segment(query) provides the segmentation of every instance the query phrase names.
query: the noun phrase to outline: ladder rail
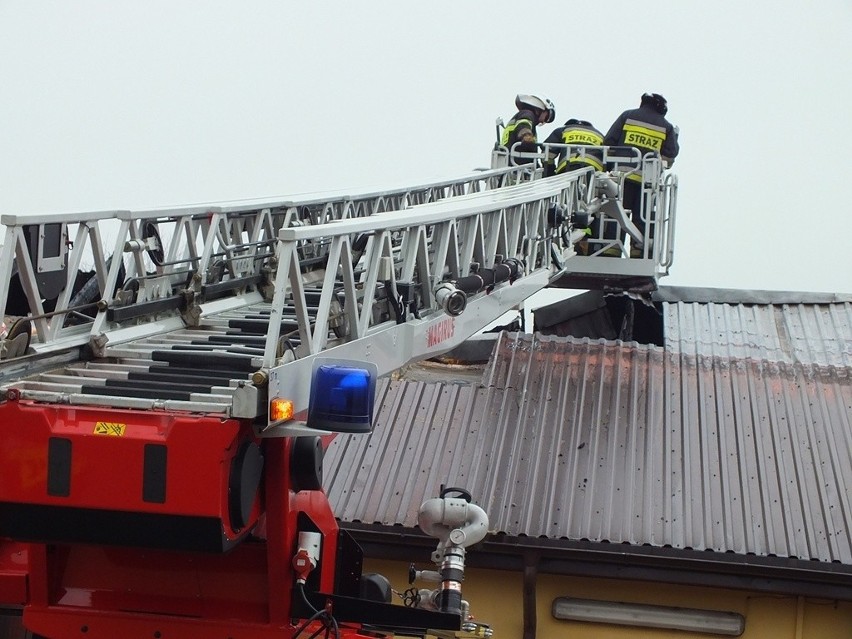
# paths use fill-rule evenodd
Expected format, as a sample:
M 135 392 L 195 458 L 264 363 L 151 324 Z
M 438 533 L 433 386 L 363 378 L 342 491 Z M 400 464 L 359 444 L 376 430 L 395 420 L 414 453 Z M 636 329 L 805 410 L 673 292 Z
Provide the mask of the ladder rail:
M 25 296 L 26 311 L 16 309 L 15 315 L 31 318 L 34 331 L 30 348 L 37 353 L 107 341 L 113 332 L 128 335 L 151 333 L 143 324 L 157 322 L 169 314 L 179 316 L 183 307 L 184 320 L 190 323 L 207 311 L 204 299 L 210 295 L 235 297 L 265 290 L 268 298 L 272 293 L 265 265 L 274 254 L 277 230 L 293 224 L 319 225 L 338 219 L 365 217 L 384 211 L 497 188 L 521 180 L 526 170 L 511 167 L 391 189 L 308 195 L 301 198 L 272 198 L 132 211 L 105 211 L 89 213 L 64 213 L 34 216 L 2 215 L 0 222 L 7 227 L 0 255 L 0 316 L 6 316 L 13 273 L 17 273 Z M 52 263 L 44 255 L 33 255 L 23 231 L 52 224 L 60 227 L 67 237 L 61 244 L 55 278 L 65 278 L 50 312 L 38 287 Z M 98 296 L 90 301 L 87 315 L 70 302 L 74 297 L 74 282 L 85 255 L 92 258 Z M 319 237 L 304 243 L 300 250 L 322 263 L 328 243 Z M 136 325 L 139 331 L 126 331 Z

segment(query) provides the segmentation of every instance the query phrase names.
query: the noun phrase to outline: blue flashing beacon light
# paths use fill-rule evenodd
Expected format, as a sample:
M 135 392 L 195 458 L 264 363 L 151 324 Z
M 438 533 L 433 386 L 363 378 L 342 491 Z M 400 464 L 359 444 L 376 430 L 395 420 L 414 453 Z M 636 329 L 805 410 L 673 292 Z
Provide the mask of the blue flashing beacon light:
M 309 428 L 334 432 L 355 433 L 370 433 L 372 429 L 372 421 L 375 399 L 375 388 L 378 371 L 376 364 L 368 362 L 317 358 L 314 363 L 308 414 L 306 424 Z

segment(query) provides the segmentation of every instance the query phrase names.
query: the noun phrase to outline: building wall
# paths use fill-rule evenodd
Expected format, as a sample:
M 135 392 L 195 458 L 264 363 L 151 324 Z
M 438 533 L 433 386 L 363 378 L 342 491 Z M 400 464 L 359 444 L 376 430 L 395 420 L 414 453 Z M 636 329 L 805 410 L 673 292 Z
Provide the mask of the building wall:
M 550 613 L 554 598 L 567 596 L 589 599 L 728 611 L 742 614 L 746 620 L 742 639 L 850 639 L 852 635 L 852 602 L 843 602 L 768 595 L 743 591 L 567 576 L 540 575 L 537 584 L 537 639 L 700 639 L 718 639 L 719 635 L 555 620 Z M 523 638 L 522 576 L 520 572 L 468 569 L 463 588 L 463 597 L 469 602 L 474 619 L 490 624 L 494 631 L 494 639 L 519 639 Z M 365 559 L 364 572 L 378 572 L 390 579 L 393 588 L 402 593 L 407 587 L 408 563 Z M 427 563 L 415 562 L 419 569 L 433 568 Z M 417 582 L 416 586 L 430 588 L 435 585 Z

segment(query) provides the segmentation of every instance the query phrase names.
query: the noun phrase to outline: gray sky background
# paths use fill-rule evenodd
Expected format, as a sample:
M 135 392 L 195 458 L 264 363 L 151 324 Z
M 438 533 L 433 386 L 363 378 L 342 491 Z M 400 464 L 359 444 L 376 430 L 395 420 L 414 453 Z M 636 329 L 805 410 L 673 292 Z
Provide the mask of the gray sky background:
M 852 4 L 849 0 L 771 1 L 548 2 L 523 3 L 492 0 L 323 2 L 78 0 L 74 2 L 0 0 L 0 213 L 34 213 L 115 209 L 274 196 L 343 188 L 382 187 L 458 174 L 488 165 L 496 117 L 510 118 L 516 92 L 545 94 L 556 103 L 558 124 L 571 117 L 586 118 L 605 131 L 622 110 L 635 107 L 644 91 L 661 92 L 669 101 L 669 119 L 680 127 L 681 154 L 674 166 L 680 182 L 674 267 L 662 284 L 852 293 L 851 117 Z

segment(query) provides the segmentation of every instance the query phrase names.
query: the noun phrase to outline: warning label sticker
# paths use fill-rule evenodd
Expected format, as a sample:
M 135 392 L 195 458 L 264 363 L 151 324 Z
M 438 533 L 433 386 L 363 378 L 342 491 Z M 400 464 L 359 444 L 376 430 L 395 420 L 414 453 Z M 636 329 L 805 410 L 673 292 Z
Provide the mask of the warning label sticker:
M 101 421 L 95 423 L 93 434 L 98 435 L 113 436 L 120 437 L 124 436 L 126 429 L 126 424 L 109 422 L 99 422 Z

